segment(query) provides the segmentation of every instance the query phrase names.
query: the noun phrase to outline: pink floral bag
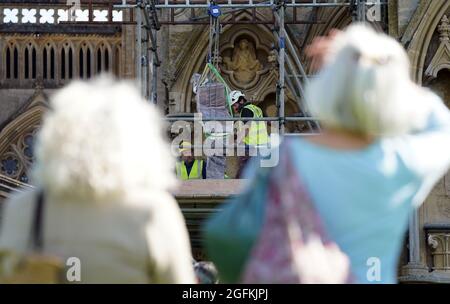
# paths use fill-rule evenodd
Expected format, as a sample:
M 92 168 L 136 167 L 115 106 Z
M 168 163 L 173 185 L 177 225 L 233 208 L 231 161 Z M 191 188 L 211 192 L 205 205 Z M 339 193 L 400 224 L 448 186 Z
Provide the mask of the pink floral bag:
M 351 282 L 350 265 L 348 258 L 328 237 L 318 214 L 307 193 L 303 184 L 294 167 L 294 161 L 291 154 L 288 140 L 280 149 L 280 163 L 270 174 L 268 187 L 269 191 L 266 204 L 265 220 L 260 234 L 253 247 L 241 277 L 241 283 L 275 283 L 338 284 Z

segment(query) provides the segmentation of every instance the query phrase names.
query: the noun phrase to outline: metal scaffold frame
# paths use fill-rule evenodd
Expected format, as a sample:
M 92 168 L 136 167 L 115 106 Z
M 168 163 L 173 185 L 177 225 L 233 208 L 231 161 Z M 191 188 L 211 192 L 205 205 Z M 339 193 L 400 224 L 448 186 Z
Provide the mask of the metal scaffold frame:
M 278 117 L 260 119 L 254 118 L 246 118 L 246 121 L 279 121 L 279 134 L 284 134 L 286 121 L 306 121 L 311 130 L 321 130 L 316 119 L 310 116 L 304 102 L 304 84 L 308 82 L 308 77 L 294 46 L 286 30 L 286 24 L 316 24 L 321 22 L 317 20 L 297 20 L 296 9 L 304 8 L 347 7 L 351 10 L 353 21 L 366 22 L 366 8 L 376 5 L 385 5 L 386 2 L 378 0 L 373 1 L 365 0 L 136 0 L 134 4 L 127 4 L 127 0 L 122 0 L 122 4 L 113 6 L 119 9 L 134 9 L 136 26 L 136 75 L 141 84 L 142 94 L 151 102 L 157 104 L 157 68 L 161 65 L 158 55 L 157 32 L 162 25 L 181 25 L 191 24 L 210 25 L 210 36 L 208 57 L 207 61 L 218 67 L 218 43 L 221 26 L 219 22 L 219 16 L 213 16 L 210 11 L 212 6 L 227 10 L 218 14 L 232 14 L 233 18 L 223 24 L 272 24 L 276 44 L 273 51 L 277 58 L 279 75 L 276 91 L 276 103 L 278 111 Z M 285 117 L 285 91 L 287 87 L 292 92 L 301 112 L 302 117 Z M 256 9 L 271 9 L 273 13 L 273 20 L 269 21 L 256 20 Z M 251 10 L 254 19 L 250 21 L 238 21 L 234 19 L 234 13 L 240 10 Z M 188 9 L 192 12 L 190 20 L 174 20 L 175 9 Z M 157 11 L 170 10 L 169 20 L 159 21 Z M 195 9 L 206 9 L 209 13 L 204 16 L 195 16 Z M 293 9 L 293 20 L 286 21 L 286 9 Z M 171 121 L 187 118 L 177 118 L 166 118 Z M 238 121 L 239 117 L 225 120 Z M 208 22 L 202 19 L 210 18 Z

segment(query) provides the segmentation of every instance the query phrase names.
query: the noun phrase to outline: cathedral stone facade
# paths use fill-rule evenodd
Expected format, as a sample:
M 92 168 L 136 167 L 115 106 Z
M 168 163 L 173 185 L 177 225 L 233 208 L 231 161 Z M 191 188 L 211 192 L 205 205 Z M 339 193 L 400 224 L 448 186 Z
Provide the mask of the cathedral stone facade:
M 48 103 L 48 99 L 54 91 L 75 79 L 88 79 L 103 73 L 112 74 L 119 78 L 134 79 L 137 69 L 135 12 L 131 9 L 120 10 L 113 5 L 122 3 L 122 0 L 81 0 L 79 8 L 73 9 L 66 0 L 8 0 L 0 2 L 0 170 L 1 178 L 0 197 L 6 197 L 13 186 L 30 186 L 27 172 L 33 161 L 33 141 Z M 371 13 L 378 16 L 372 23 L 378 30 L 387 32 L 403 44 L 412 62 L 412 77 L 418 83 L 435 91 L 450 105 L 450 0 L 389 0 L 386 6 L 374 9 Z M 276 57 L 274 53 L 273 17 L 269 8 L 256 10 L 241 10 L 223 17 L 219 45 L 221 73 L 232 88 L 242 90 L 255 103 L 263 109 L 265 116 L 276 116 L 276 87 L 278 76 Z M 158 54 L 161 61 L 157 74 L 157 106 L 168 116 L 181 116 L 192 115 L 196 108 L 190 80 L 193 74 L 202 72 L 208 51 L 209 35 L 209 23 L 191 24 L 174 24 L 191 17 L 205 15 L 205 11 L 179 8 L 172 11 L 160 10 L 161 29 L 157 32 Z M 450 173 L 436 186 L 419 211 L 411 218 L 409 233 L 405 237 L 405 249 L 400 261 L 399 276 L 401 281 L 426 282 L 450 282 Z M 343 28 L 352 22 L 352 15 L 347 6 L 324 8 L 303 8 L 287 12 L 287 31 L 308 74 L 310 64 L 303 56 L 305 46 L 315 37 L 325 34 L 332 28 Z M 198 223 L 205 217 L 205 210 L 210 209 L 237 192 L 241 185 L 239 180 L 211 181 L 186 182 L 175 194 L 187 217 L 195 250 L 199 247 Z M 287 90 L 285 116 L 295 116 L 302 110 L 293 93 Z M 304 132 L 302 124 L 286 124 L 287 132 Z

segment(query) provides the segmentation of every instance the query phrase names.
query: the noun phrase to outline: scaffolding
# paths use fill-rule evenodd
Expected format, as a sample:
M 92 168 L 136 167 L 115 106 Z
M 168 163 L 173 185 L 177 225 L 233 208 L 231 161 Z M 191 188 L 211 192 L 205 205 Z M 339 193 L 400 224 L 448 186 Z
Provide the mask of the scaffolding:
M 308 83 L 309 78 L 288 33 L 286 26 L 292 24 L 317 24 L 322 22 L 318 20 L 297 20 L 297 10 L 304 8 L 320 8 L 347 7 L 351 12 L 353 21 L 365 22 L 368 8 L 388 4 L 379 0 L 372 1 L 366 0 L 137 0 L 132 3 L 122 0 L 122 4 L 113 6 L 118 9 L 134 9 L 136 26 L 136 75 L 141 85 L 142 93 L 151 103 L 157 103 L 157 72 L 160 62 L 158 55 L 157 32 L 163 25 L 210 25 L 209 48 L 207 61 L 217 66 L 219 53 L 218 43 L 221 25 L 220 20 L 220 15 L 232 14 L 232 18 L 222 24 L 260 24 L 273 25 L 272 31 L 276 42 L 273 49 L 278 63 L 278 79 L 276 87 L 276 95 L 277 117 L 263 118 L 246 118 L 245 121 L 278 121 L 280 135 L 294 135 L 285 133 L 285 123 L 291 121 L 305 121 L 312 132 L 320 130 L 319 122 L 314 117 L 310 117 L 304 101 L 304 85 Z M 301 112 L 299 117 L 286 117 L 285 109 L 286 97 L 286 88 L 291 92 Z M 273 20 L 261 20 L 256 17 L 257 9 L 271 9 Z M 234 13 L 241 10 L 247 10 L 251 11 L 252 20 L 235 20 Z M 190 11 L 190 18 L 180 20 L 175 18 L 176 9 L 186 9 Z M 158 11 L 169 11 L 168 18 L 159 21 Z M 195 16 L 200 9 L 205 9 L 205 16 Z M 292 18 L 287 21 L 286 14 L 288 10 L 292 11 Z M 240 121 L 240 118 L 227 118 L 226 121 Z M 195 121 L 192 117 L 183 117 L 182 120 Z M 170 121 L 180 120 L 176 118 L 165 118 Z M 218 10 L 217 14 L 212 13 L 212 9 Z

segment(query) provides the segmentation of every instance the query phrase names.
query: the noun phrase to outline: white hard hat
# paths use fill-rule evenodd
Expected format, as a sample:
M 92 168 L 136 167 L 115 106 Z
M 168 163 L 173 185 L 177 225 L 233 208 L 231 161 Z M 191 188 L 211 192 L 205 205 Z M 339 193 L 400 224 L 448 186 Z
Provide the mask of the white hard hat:
M 240 91 L 236 90 L 230 93 L 231 105 L 235 104 L 237 101 L 238 103 L 238 101 L 240 97 L 244 97 L 245 99 L 245 95 Z

